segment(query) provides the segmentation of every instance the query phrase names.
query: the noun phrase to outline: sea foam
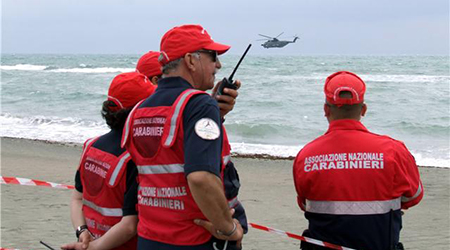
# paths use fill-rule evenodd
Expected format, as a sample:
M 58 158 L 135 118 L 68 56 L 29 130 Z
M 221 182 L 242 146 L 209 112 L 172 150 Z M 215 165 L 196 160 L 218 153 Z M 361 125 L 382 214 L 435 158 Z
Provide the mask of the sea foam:
M 9 70 L 32 71 L 41 71 L 61 73 L 84 73 L 89 74 L 93 73 L 97 74 L 102 73 L 122 73 L 135 71 L 135 68 L 95 67 L 94 66 L 81 63 L 77 68 L 57 68 L 53 66 L 36 65 L 28 64 L 4 65 L 0 66 L 0 70 Z M 418 82 L 422 83 L 447 82 L 450 80 L 450 76 L 446 75 L 417 75 L 395 74 L 360 74 L 360 77 L 367 82 L 392 82 L 396 83 L 401 82 L 406 82 L 411 83 Z M 297 81 L 301 80 L 322 81 L 328 76 L 327 74 L 301 75 L 294 74 L 290 75 L 275 75 L 273 76 L 277 81 L 282 80 Z
M 131 72 L 136 70 L 133 68 L 122 68 L 104 67 L 100 67 L 98 68 L 63 68 L 59 69 L 49 70 L 50 72 L 67 73 L 87 73 L 85 74 L 94 73 L 116 73 L 114 72 L 120 73 Z
M 448 57 L 373 57 L 363 56 L 357 57 L 325 56 L 321 57 L 289 56 L 270 57 L 249 55 L 235 77 L 242 80 L 239 99 L 234 109 L 227 117 L 227 127 L 234 154 L 255 157 L 284 158 L 292 159 L 304 145 L 326 131 L 327 124 L 322 115 L 323 95 L 323 83 L 328 75 L 338 70 L 349 70 L 357 73 L 368 85 L 367 101 L 370 108 L 369 114 L 364 120 L 364 124 L 376 133 L 387 134 L 404 141 L 415 157 L 419 165 L 450 167 L 449 145 L 448 86 Z M 77 143 L 82 143 L 89 138 L 109 131 L 99 113 L 102 103 L 106 97 L 108 85 L 115 74 L 134 70 L 139 55 L 4 55 L 0 69 L 2 74 L 2 112 L 9 112 L 0 114 L 0 136 Z M 229 75 L 240 55 L 226 55 L 221 58 L 222 66 L 216 80 Z
M 366 82 L 388 82 L 397 83 L 401 82 L 410 83 L 424 83 L 447 82 L 450 80 L 450 76 L 442 75 L 403 75 L 405 74 L 399 75 L 393 75 L 385 74 L 381 75 L 373 74 L 361 74 L 360 77 Z M 282 80 L 293 82 L 297 82 L 305 80 L 309 81 L 320 82 L 324 81 L 328 76 L 327 74 L 319 74 L 315 75 L 308 76 L 298 75 L 286 75 L 282 76 L 278 75 L 275 75 L 269 78 L 277 81 Z
M 98 122 L 88 121 L 84 121 L 80 119 L 70 118 L 46 117 L 42 116 L 24 117 L 15 116 L 8 114 L 2 114 L 0 117 L 0 137 L 9 137 L 40 140 L 67 143 L 84 143 L 85 140 L 102 134 L 108 131 L 106 124 Z
M 73 118 L 43 117 L 45 116 L 21 117 L 8 114 L 0 114 L 0 137 L 8 137 L 49 141 L 65 143 L 73 143 L 82 144 L 88 139 L 105 133 L 109 131 L 108 127 L 102 122 L 89 121 Z M 290 146 L 282 145 L 258 144 L 246 143 L 235 143 L 231 142 L 232 153 L 239 156 L 290 159 L 294 158 L 304 145 L 294 145 Z M 412 151 L 418 165 L 423 166 L 428 166 L 450 168 L 450 159 L 441 159 L 425 157 L 420 152 Z
M 101 73 L 122 73 L 135 71 L 135 68 L 125 68 L 103 67 L 88 67 L 84 64 L 79 64 L 80 68 L 57 68 L 53 66 L 36 65 L 28 64 L 19 64 L 15 65 L 1 65 L 0 68 L 2 70 L 8 70 L 31 71 L 41 71 L 61 73 L 87 73 L 85 74 L 94 73 L 96 74 Z
M 15 65 L 1 65 L 0 68 L 2 70 L 12 70 L 29 71 L 41 71 L 46 69 L 48 67 L 46 66 L 40 65 L 22 64 L 19 64 Z

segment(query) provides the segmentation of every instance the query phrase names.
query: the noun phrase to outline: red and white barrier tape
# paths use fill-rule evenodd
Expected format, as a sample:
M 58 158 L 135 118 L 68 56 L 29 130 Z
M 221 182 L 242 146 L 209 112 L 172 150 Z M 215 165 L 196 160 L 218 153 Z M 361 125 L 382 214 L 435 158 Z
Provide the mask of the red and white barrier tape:
M 258 229 L 264 231 L 277 234 L 302 241 L 303 241 L 317 245 L 339 250 L 353 250 L 355 249 L 340 246 L 336 245 L 326 242 L 306 237 L 277 229 L 272 228 L 260 225 L 253 223 L 248 223 L 251 228 Z M 32 186 L 43 186 L 62 189 L 74 189 L 74 186 L 70 185 L 60 184 L 55 183 L 29 179 L 25 178 L 13 177 L 8 177 L 0 176 L 0 184 L 12 184 Z M 0 248 L 0 250 L 19 250 L 17 249 L 12 249 Z
M 331 249 L 344 250 L 353 250 L 355 249 L 340 246 L 326 242 L 306 237 L 288 232 L 283 231 L 281 230 L 268 227 L 249 222 L 249 226 L 255 229 L 257 229 L 268 232 L 277 234 L 302 241 L 303 241 L 320 246 L 323 246 Z
M 15 249 L 1 248 L 0 246 L 0 250 L 18 250 L 20 249 Z
M 8 177 L 0 176 L 0 184 L 13 184 L 31 186 L 43 186 L 55 188 L 64 189 L 74 189 L 74 186 L 49 182 L 42 181 L 38 180 L 34 180 L 25 178 L 13 177 Z

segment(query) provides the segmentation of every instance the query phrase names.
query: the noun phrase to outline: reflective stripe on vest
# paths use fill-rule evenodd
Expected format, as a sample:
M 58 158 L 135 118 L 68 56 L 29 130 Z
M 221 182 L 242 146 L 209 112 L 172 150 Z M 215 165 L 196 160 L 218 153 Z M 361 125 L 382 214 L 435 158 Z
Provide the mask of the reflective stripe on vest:
M 84 149 L 80 158 L 79 166 L 80 165 L 81 165 L 82 162 L 84 158 L 84 156 L 86 153 L 91 144 L 98 138 L 100 137 L 95 137 L 93 138 L 92 138 L 86 141 Z
M 422 191 L 422 186 L 420 182 L 418 188 L 418 189 L 416 193 L 411 197 L 407 197 L 403 196 L 401 198 L 401 202 L 408 202 L 416 198 L 420 195 Z
M 179 99 L 178 103 L 177 103 L 173 114 L 170 120 L 170 127 L 168 136 L 165 142 L 164 143 L 165 146 L 169 146 L 175 138 L 174 137 L 177 126 L 177 120 L 179 117 L 181 108 L 183 105 L 185 100 L 191 93 L 196 92 L 199 90 L 191 89 L 193 90 L 188 90 L 182 93 L 182 95 Z
M 131 156 L 129 155 L 131 154 L 127 153 L 125 155 L 121 157 L 119 161 L 110 178 L 109 183 L 112 187 L 113 186 L 117 178 L 117 177 L 121 170 L 123 166 L 125 161 Z
M 122 217 L 123 215 L 122 208 L 109 208 L 101 207 L 85 199 L 83 199 L 83 204 L 92 209 L 96 211 L 104 216 L 115 217 Z
M 364 215 L 383 214 L 387 213 L 391 210 L 397 210 L 401 208 L 400 197 L 395 199 L 383 201 L 316 201 L 306 200 L 306 211 L 308 212 L 325 214 L 342 215 Z
M 239 199 L 238 201 L 237 197 L 234 198 L 228 201 L 228 206 L 229 208 L 233 208 L 237 206 L 239 203 Z
M 130 120 L 132 117 L 135 111 L 140 105 L 140 104 L 146 100 L 147 99 L 144 99 L 142 100 L 136 104 L 129 114 L 126 120 L 124 128 L 123 135 L 121 143 L 121 144 L 122 149 L 125 145 L 128 139 L 130 124 Z
M 226 166 L 231 159 L 231 155 L 227 155 L 223 157 L 223 162 L 225 166 Z
M 184 164 L 169 164 L 165 165 L 139 165 L 137 166 L 139 174 L 165 174 L 180 173 L 184 173 Z

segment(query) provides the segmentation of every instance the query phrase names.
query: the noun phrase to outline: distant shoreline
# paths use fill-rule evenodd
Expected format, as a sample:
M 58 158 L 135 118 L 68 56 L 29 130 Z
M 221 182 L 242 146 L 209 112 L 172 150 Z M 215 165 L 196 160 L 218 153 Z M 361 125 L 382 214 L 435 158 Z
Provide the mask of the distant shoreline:
M 292 161 L 296 158 L 292 156 L 287 157 L 275 156 L 264 154 L 242 154 L 232 153 L 232 156 L 237 158 L 250 159 L 271 160 L 279 160 Z M 62 142 L 47 140 L 34 139 L 22 138 L 12 137 L 2 136 L 4 137 L 0 137 L 0 139 L 20 140 L 29 141 L 41 142 L 42 143 L 57 145 L 72 147 L 82 147 L 82 144 L 78 143 L 66 142 Z M 446 169 L 450 171 L 450 167 L 430 166 L 420 166 L 419 164 L 419 167 L 424 168 L 437 168 Z

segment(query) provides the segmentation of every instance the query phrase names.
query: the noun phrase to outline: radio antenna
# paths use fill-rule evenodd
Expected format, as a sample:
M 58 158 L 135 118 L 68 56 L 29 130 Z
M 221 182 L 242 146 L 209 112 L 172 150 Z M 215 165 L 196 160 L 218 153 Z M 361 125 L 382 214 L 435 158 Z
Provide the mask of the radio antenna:
M 238 63 L 235 67 L 232 73 L 228 79 L 230 82 L 234 82 L 232 80 L 237 69 L 244 58 L 252 45 L 253 44 L 249 44 L 247 48 L 244 53 L 240 59 Z

